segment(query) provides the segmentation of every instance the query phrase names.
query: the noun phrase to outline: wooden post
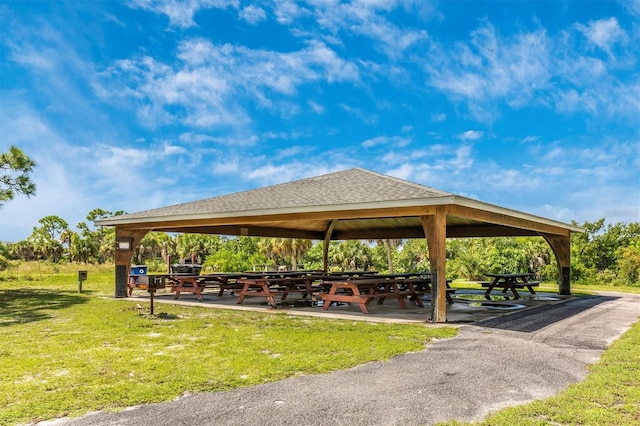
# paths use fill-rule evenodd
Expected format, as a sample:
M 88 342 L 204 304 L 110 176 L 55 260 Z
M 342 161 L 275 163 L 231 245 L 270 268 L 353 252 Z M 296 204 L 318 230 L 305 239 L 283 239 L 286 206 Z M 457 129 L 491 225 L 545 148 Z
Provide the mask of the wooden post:
M 446 322 L 446 309 L 447 305 L 446 296 L 446 219 L 447 211 L 446 206 L 437 206 L 435 215 L 420 216 L 425 235 L 427 239 L 432 279 L 432 313 L 430 321 L 440 323 Z
M 87 278 L 87 271 L 78 271 L 78 293 L 82 293 L 82 284 Z
M 331 239 L 331 235 L 335 226 L 337 222 L 337 219 L 333 219 L 329 224 L 324 234 L 323 251 L 323 268 L 324 272 L 327 272 L 328 266 L 328 254 L 329 246 Z
M 149 231 L 147 230 L 124 230 L 116 225 L 116 231 L 115 266 L 115 297 L 127 297 L 128 276 L 131 263 L 131 259 L 134 253 L 135 248 Z M 120 244 L 117 242 L 127 240 L 130 244 Z
M 559 290 L 559 294 L 564 295 L 571 295 L 570 280 L 570 234 L 564 235 L 559 235 L 540 233 L 550 246 L 557 260 L 559 277 L 558 282 Z

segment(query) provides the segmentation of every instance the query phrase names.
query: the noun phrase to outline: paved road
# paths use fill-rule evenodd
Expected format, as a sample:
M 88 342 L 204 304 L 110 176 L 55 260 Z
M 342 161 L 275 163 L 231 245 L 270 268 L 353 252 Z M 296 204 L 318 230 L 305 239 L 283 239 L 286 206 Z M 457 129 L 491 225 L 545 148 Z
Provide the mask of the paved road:
M 376 362 L 329 374 L 300 377 L 234 391 L 191 395 L 172 402 L 143 406 L 119 413 L 98 413 L 72 420 L 59 420 L 51 423 L 77 426 L 120 425 L 366 425 L 426 425 L 451 419 L 470 421 L 481 419 L 490 411 L 556 394 L 569 384 L 583 380 L 587 373 L 587 365 L 596 362 L 604 349 L 635 322 L 640 314 L 640 296 L 608 293 L 595 297 L 580 298 L 462 327 L 458 336 L 430 344 L 426 350 L 396 357 L 387 362 Z

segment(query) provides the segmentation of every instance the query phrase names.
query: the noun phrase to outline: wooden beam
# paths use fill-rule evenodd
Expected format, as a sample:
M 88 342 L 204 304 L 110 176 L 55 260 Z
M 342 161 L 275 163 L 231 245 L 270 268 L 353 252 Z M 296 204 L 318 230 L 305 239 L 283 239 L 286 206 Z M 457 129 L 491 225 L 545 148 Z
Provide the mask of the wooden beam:
M 570 230 L 544 223 L 536 222 L 519 217 L 506 215 L 484 210 L 481 210 L 469 207 L 457 205 L 449 205 L 449 214 L 465 218 L 511 227 L 557 235 L 570 235 Z
M 563 236 L 541 233 L 541 235 L 547 242 L 550 246 L 556 257 L 559 270 L 559 294 L 564 295 L 571 295 L 570 282 L 570 236 Z
M 324 235 L 322 232 L 303 230 L 292 228 L 283 228 L 256 226 L 244 226 L 240 225 L 236 226 L 228 225 L 223 226 L 204 226 L 184 228 L 164 227 L 154 228 L 153 231 L 203 234 L 220 235 L 249 236 L 307 239 L 316 240 L 322 240 Z
M 492 224 L 486 224 L 488 225 L 466 226 L 447 226 L 447 238 L 466 238 L 489 237 L 509 237 L 532 236 L 539 236 L 539 233 L 534 231 Z
M 394 217 L 417 217 L 423 215 L 434 214 L 435 206 L 414 206 L 410 207 L 403 207 L 357 210 L 341 210 L 263 215 L 244 216 L 240 215 L 220 218 L 187 218 L 179 220 L 171 220 L 161 219 L 118 225 L 123 229 L 148 229 L 173 228 L 171 229 L 205 226 L 236 225 L 240 223 L 250 225 L 256 223 L 263 223 L 283 221 L 327 220 L 340 219 L 360 219 Z
M 438 206 L 435 215 L 421 216 L 420 218 L 427 240 L 432 277 L 432 314 L 430 320 L 439 323 L 446 322 L 446 228 L 446 220 L 447 210 L 446 206 Z
M 330 221 L 324 234 L 323 245 L 323 268 L 324 272 L 328 272 L 328 256 L 329 246 L 332 236 L 333 230 L 338 221 L 339 220 L 335 219 Z

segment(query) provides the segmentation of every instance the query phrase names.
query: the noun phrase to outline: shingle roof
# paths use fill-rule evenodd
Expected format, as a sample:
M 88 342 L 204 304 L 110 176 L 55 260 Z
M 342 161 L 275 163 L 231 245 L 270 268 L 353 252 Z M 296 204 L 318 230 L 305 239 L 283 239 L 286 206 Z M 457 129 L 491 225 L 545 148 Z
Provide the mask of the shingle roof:
M 318 176 L 256 189 L 219 196 L 191 202 L 118 216 L 117 221 L 146 217 L 184 216 L 248 211 L 298 208 L 302 209 L 317 206 L 329 206 L 425 199 L 453 196 L 453 194 L 393 177 L 358 168 Z

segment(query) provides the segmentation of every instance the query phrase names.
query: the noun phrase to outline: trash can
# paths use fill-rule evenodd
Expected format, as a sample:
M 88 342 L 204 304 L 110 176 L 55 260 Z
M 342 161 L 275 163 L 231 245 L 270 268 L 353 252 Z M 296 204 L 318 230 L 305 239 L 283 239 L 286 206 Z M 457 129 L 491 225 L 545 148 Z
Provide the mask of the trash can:
M 141 284 L 140 281 L 140 276 L 145 276 L 147 275 L 148 267 L 145 265 L 133 265 L 130 267 L 129 278 L 129 283 L 134 285 L 137 286 Z
M 147 275 L 148 267 L 145 265 L 132 265 L 130 269 L 130 275 Z

